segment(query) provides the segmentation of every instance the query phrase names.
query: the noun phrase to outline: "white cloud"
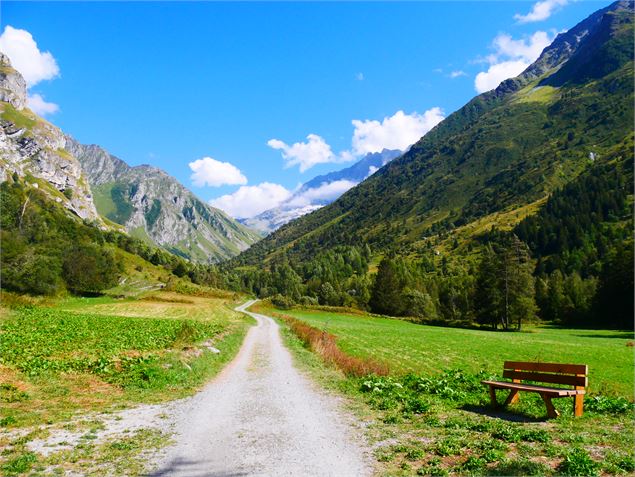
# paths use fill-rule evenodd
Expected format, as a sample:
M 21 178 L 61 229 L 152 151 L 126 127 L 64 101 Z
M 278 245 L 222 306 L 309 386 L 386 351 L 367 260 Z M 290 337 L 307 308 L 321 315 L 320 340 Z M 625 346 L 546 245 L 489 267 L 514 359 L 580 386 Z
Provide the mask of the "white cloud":
M 443 112 L 439 107 L 434 107 L 421 114 L 416 113 L 406 114 L 400 110 L 390 117 L 385 117 L 381 122 L 376 120 L 352 120 L 354 130 L 352 140 L 352 149 L 348 151 L 342 151 L 338 154 L 334 154 L 330 146 L 321 136 L 314 134 L 308 134 L 306 142 L 300 142 L 289 145 L 278 139 L 271 139 L 266 143 L 273 149 L 280 150 L 285 161 L 285 168 L 298 165 L 301 173 L 318 164 L 344 162 L 348 162 L 368 153 L 379 152 L 385 149 L 395 149 L 404 150 L 416 142 L 431 129 L 444 119 Z
M 266 210 L 276 207 L 291 197 L 292 193 L 281 185 L 267 182 L 254 186 L 243 186 L 233 193 L 225 195 L 210 201 L 210 205 L 219 208 L 235 218 L 250 218 L 255 216 Z
M 449 75 L 449 77 L 453 79 L 458 77 L 465 76 L 468 74 L 461 70 L 454 70 L 456 71 L 452 71 Z
M 326 183 L 328 182 L 322 183 L 318 188 L 312 188 L 294 195 L 292 199 L 285 204 L 294 207 L 303 207 L 309 205 L 314 205 L 317 203 L 333 201 L 339 197 L 345 192 L 357 185 L 357 182 L 343 179 Z
M 353 120 L 352 123 L 355 128 L 352 141 L 353 153 L 358 156 L 374 152 L 380 152 L 384 149 L 397 149 L 404 150 L 416 142 L 431 129 L 444 119 L 442 109 L 435 107 L 426 111 L 421 115 L 415 112 L 406 115 L 403 111 L 397 111 L 393 116 L 384 118 L 382 122 L 375 120 Z
M 527 23 L 541 21 L 550 17 L 558 7 L 565 6 L 568 2 L 568 0 L 542 0 L 534 4 L 532 10 L 525 15 L 519 14 L 514 15 L 514 19 L 521 23 Z
M 356 79 L 359 81 L 363 81 L 365 78 L 363 73 L 361 72 L 360 72 L 356 74 Z
M 539 57 L 542 51 L 553 41 L 553 37 L 543 31 L 537 31 L 527 39 L 514 40 L 509 34 L 501 34 L 496 37 L 492 44 L 496 52 L 488 56 L 486 60 L 490 65 L 487 71 L 478 73 L 475 79 L 475 89 L 479 94 L 495 88 L 504 80 L 517 76 Z
M 55 59 L 50 52 L 41 52 L 32 36 L 28 31 L 14 28 L 7 25 L 0 37 L 0 51 L 4 52 L 9 58 L 13 67 L 21 73 L 29 87 L 30 87 L 44 80 L 53 79 L 59 75 L 59 68 Z
M 505 57 L 521 59 L 532 62 L 538 58 L 544 48 L 548 46 L 553 40 L 547 32 L 543 31 L 538 31 L 526 39 L 514 40 L 509 34 L 500 34 L 493 40 L 493 45 L 496 50 L 495 58 L 501 57 Z
M 222 162 L 209 157 L 205 157 L 189 163 L 189 167 L 193 172 L 191 176 L 192 183 L 196 186 L 201 187 L 207 185 L 213 187 L 217 187 L 225 185 L 242 185 L 247 183 L 247 179 L 238 168 L 228 162 Z
M 32 111 L 41 116 L 55 113 L 59 111 L 59 106 L 54 103 L 45 101 L 44 97 L 41 95 L 36 93 L 28 96 L 27 100 L 28 106 Z
M 478 73 L 475 79 L 475 88 L 478 93 L 482 93 L 494 89 L 503 81 L 516 76 L 526 69 L 531 64 L 521 60 L 517 60 L 515 61 L 507 61 L 491 65 L 487 71 Z
M 369 169 L 368 173 L 366 177 L 369 177 L 379 170 L 379 168 L 371 165 L 369 168 Z
M 298 142 L 290 146 L 278 139 L 270 139 L 267 143 L 271 148 L 282 151 L 282 155 L 286 162 L 285 167 L 291 167 L 298 164 L 300 172 L 304 172 L 317 164 L 339 162 L 350 160 L 348 156 L 339 157 L 332 153 L 331 147 L 327 144 L 323 138 L 315 134 L 309 134 L 307 137 L 307 142 Z

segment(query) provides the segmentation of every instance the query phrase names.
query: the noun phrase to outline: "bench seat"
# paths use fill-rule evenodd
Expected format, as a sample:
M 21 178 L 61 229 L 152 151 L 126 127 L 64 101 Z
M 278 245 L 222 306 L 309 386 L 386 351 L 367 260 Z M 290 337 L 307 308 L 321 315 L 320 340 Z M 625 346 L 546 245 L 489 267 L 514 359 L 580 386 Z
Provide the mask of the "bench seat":
M 497 406 L 496 389 L 510 389 L 509 395 L 502 406 L 506 406 L 515 402 L 519 399 L 519 392 L 535 392 L 541 396 L 546 406 L 548 417 L 553 418 L 559 415 L 552 402 L 553 398 L 573 397 L 574 403 L 574 416 L 581 416 L 583 412 L 583 402 L 587 383 L 588 369 L 587 365 L 552 363 L 505 361 L 503 372 L 503 378 L 511 379 L 511 381 L 503 381 L 483 380 L 482 384 L 489 386 L 491 402 L 493 406 Z M 523 381 L 534 383 L 554 384 L 562 386 L 571 386 L 570 388 L 556 387 L 534 384 L 527 384 Z
M 573 396 L 581 394 L 585 394 L 585 390 L 581 390 L 556 388 L 535 385 L 521 384 L 509 382 L 493 381 L 482 381 L 482 384 L 489 385 L 498 389 L 516 389 L 520 391 L 525 391 L 543 393 L 554 396 L 561 397 Z

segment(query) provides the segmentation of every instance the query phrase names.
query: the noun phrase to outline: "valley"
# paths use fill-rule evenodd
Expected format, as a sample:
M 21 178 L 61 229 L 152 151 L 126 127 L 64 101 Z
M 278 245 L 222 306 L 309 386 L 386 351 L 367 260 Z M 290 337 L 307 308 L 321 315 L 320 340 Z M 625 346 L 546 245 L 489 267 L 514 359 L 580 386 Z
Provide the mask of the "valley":
M 369 3 L 159 3 L 50 4 L 11 1 L 2 14 L 12 21 L 0 33 L 0 475 L 5 476 L 396 476 L 618 476 L 635 474 L 634 326 L 635 1 L 579 2 L 540 0 L 525 15 L 510 1 L 485 14 L 475 2 L 449 6 L 443 2 Z M 480 50 L 483 34 L 499 23 L 513 33 L 500 32 Z M 64 98 L 64 109 L 44 98 L 43 93 Z M 481 381 L 506 381 L 496 392 Z M 54 52 L 37 45 L 29 26 Z M 68 26 L 75 13 L 86 22 Z M 55 21 L 68 27 L 46 32 Z

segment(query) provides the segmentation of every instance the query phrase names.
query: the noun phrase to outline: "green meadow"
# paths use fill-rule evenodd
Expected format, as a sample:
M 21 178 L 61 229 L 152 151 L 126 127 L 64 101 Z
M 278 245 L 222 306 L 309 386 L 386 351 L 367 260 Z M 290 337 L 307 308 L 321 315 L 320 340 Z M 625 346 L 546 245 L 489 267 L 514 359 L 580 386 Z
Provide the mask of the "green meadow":
M 388 364 L 392 374 L 414 373 L 427 375 L 458 368 L 466 371 L 477 372 L 483 370 L 489 373 L 501 373 L 504 360 L 533 361 L 584 364 L 589 365 L 589 392 L 623 396 L 632 399 L 634 384 L 634 353 L 632 332 L 603 330 L 563 329 L 545 326 L 534 326 L 522 332 L 497 332 L 481 330 L 452 328 L 421 325 L 402 320 L 363 315 L 303 310 L 289 310 L 284 313 L 300 319 L 319 329 L 330 332 L 338 338 L 338 344 L 343 351 L 354 356 L 375 358 Z

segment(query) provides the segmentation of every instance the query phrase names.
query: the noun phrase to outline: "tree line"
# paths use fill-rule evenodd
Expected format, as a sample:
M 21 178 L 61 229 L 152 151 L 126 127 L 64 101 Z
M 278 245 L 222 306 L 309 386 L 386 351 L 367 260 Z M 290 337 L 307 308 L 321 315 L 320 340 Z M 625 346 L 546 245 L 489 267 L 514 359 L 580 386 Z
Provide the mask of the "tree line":
M 523 220 L 511 232 L 493 229 L 474 238 L 459 253 L 456 237 L 450 251 L 440 256 L 431 245 L 418 251 L 371 249 L 368 244 L 334 246 L 304 259 L 286 257 L 284 250 L 260 267 L 247 266 L 236 260 L 217 265 L 196 264 L 123 233 L 108 231 L 68 216 L 61 206 L 49 200 L 42 191 L 27 185 L 16 177 L 0 185 L 0 205 L 2 288 L 26 293 L 55 294 L 66 290 L 77 294 L 97 293 L 116 285 L 124 267 L 119 249 L 135 254 L 175 275 L 206 286 L 250 293 L 260 297 L 271 297 L 284 306 L 296 304 L 352 307 L 392 316 L 405 316 L 426 323 L 460 326 L 476 323 L 496 329 L 520 329 L 526 322 L 539 319 L 569 326 L 592 326 L 632 329 L 633 301 L 632 183 L 626 179 L 633 173 L 604 165 L 594 167 L 552 195 L 538 213 Z

